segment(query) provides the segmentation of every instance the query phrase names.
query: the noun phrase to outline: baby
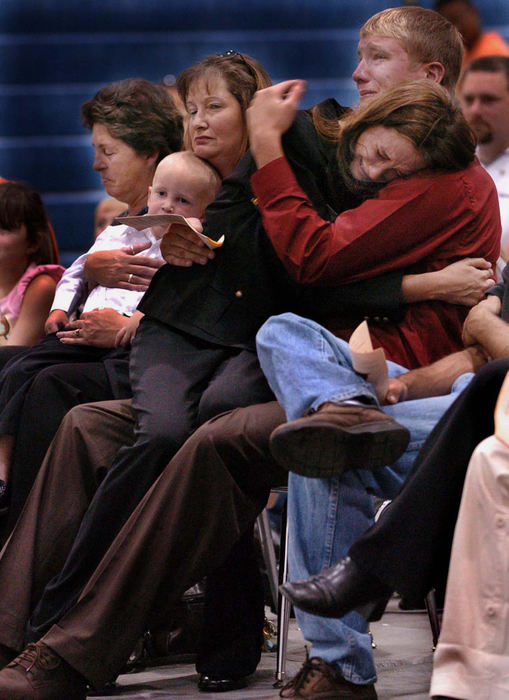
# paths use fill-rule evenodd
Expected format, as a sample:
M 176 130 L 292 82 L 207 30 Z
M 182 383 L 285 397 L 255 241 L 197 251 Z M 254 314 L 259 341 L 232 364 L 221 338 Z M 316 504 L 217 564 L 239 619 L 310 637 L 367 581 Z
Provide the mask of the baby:
M 153 215 L 173 213 L 188 217 L 202 218 L 205 208 L 215 197 L 220 185 L 220 177 L 212 167 L 189 151 L 183 151 L 166 156 L 157 166 L 152 185 L 149 189 L 148 206 L 148 215 Z M 52 308 L 45 327 L 46 333 L 53 333 L 65 327 L 78 301 L 82 299 L 87 288 L 87 283 L 84 272 L 84 264 L 87 256 L 93 252 L 131 246 L 149 241 L 151 245 L 149 249 L 142 252 L 144 256 L 161 258 L 159 238 L 164 234 L 164 230 L 147 229 L 141 231 L 125 226 L 113 225 L 106 228 L 99 236 L 88 252 L 79 258 L 64 274 L 57 288 Z M 91 290 L 86 299 L 83 310 L 84 312 L 99 308 L 112 308 L 123 314 L 131 316 L 134 312 L 143 293 L 135 291 L 116 288 L 110 288 L 99 285 Z M 63 336 L 60 342 L 68 342 L 70 338 Z
M 88 290 L 84 269 L 86 257 L 92 252 L 130 246 L 150 241 L 151 247 L 142 255 L 160 258 L 160 240 L 167 227 L 141 231 L 122 225 L 111 225 L 102 232 L 88 252 L 82 256 L 66 271 L 57 287 L 53 304 L 45 326 L 46 337 L 14 359 L 0 374 L 0 510 L 8 504 L 7 484 L 12 447 L 24 396 L 39 371 L 55 363 L 96 362 L 107 357 L 113 350 L 84 344 L 79 337 L 79 330 L 70 331 L 65 329 L 70 317 Z M 157 166 L 148 199 L 148 215 L 175 214 L 202 219 L 206 206 L 215 198 L 221 182 L 218 173 L 207 163 L 187 150 L 166 156 Z M 116 345 L 128 345 L 135 333 L 142 314 L 135 311 L 143 292 L 97 285 L 89 292 L 82 312 L 100 308 L 110 308 L 130 318 L 117 335 Z
M 167 156 L 161 161 L 156 170 L 152 185 L 149 189 L 148 206 L 147 215 L 176 214 L 189 218 L 193 217 L 201 219 L 207 205 L 214 199 L 221 184 L 220 176 L 214 168 L 196 156 L 190 151 L 184 151 Z M 138 311 L 134 311 L 129 320 L 117 334 L 116 345 L 129 345 L 135 334 L 143 314 Z M 158 226 L 149 229 L 156 239 L 160 239 L 167 230 L 167 226 Z

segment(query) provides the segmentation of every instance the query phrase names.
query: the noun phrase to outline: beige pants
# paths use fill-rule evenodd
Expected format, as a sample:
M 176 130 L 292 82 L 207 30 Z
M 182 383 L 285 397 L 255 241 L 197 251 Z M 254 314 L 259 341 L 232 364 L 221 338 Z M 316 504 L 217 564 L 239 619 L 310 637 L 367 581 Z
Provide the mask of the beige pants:
M 470 460 L 454 537 L 445 602 L 443 625 L 434 660 L 434 668 L 430 694 L 470 700 L 509 700 L 509 447 L 493 436 L 480 443 Z

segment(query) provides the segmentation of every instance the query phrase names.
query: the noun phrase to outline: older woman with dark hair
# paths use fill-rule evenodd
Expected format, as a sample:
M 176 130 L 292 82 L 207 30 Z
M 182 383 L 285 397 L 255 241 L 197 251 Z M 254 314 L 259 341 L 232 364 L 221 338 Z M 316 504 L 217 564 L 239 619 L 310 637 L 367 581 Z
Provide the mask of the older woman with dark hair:
M 18 354 L 4 367 L 2 376 L 13 382 L 17 372 L 22 382 L 30 380 L 20 404 L 14 429 L 3 430 L 10 438 L 8 451 L 2 454 L 2 462 L 10 455 L 11 470 L 9 518 L 15 520 L 20 511 L 49 444 L 63 417 L 69 408 L 81 402 L 127 397 L 131 395 L 128 374 L 128 349 L 115 347 L 116 334 L 130 320 L 121 311 L 123 302 L 119 300 L 119 311 L 109 308 L 93 309 L 80 317 L 80 340 L 72 346 L 64 344 L 75 337 L 76 320 L 63 327 L 63 321 L 51 328 L 52 334 L 46 336 L 36 348 L 29 348 Z M 94 169 L 100 172 L 103 185 L 108 193 L 122 199 L 127 205 L 129 214 L 144 213 L 150 184 L 158 162 L 167 155 L 182 148 L 182 119 L 164 88 L 143 79 L 127 79 L 106 86 L 82 106 L 83 124 L 92 131 L 92 141 L 95 151 Z M 161 258 L 138 255 L 149 246 L 142 243 L 125 250 L 108 251 L 108 257 L 114 256 L 121 260 L 123 269 L 136 271 L 136 284 L 128 284 L 135 273 L 124 272 L 124 281 L 117 284 L 114 270 L 104 285 L 137 291 L 140 299 L 145 285 L 139 285 L 142 275 L 151 276 L 164 263 Z M 102 253 L 81 255 L 66 273 L 66 283 L 59 288 L 59 308 L 69 313 L 80 304 L 80 282 L 85 276 L 84 266 L 88 258 Z M 77 353 L 77 343 L 97 351 L 97 361 L 82 363 Z M 117 246 L 119 226 L 111 226 L 101 235 L 105 246 L 110 239 L 112 248 Z M 92 272 L 89 276 L 92 283 L 103 283 Z M 62 330 L 59 336 L 64 342 L 57 342 L 53 333 Z M 42 368 L 32 383 L 33 369 Z M 35 439 L 26 440 L 28 433 Z M 33 435 L 37 425 L 37 438 Z

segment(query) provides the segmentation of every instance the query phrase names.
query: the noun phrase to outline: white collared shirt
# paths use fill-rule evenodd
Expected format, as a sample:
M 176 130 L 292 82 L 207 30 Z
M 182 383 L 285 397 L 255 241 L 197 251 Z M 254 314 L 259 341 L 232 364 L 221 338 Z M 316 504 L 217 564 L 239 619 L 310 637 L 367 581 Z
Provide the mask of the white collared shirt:
M 154 237 L 150 229 L 140 231 L 124 225 L 118 224 L 107 227 L 98 237 L 90 249 L 78 258 L 64 273 L 57 287 L 51 310 L 60 309 L 70 315 L 86 297 L 83 312 L 95 309 L 112 308 L 121 314 L 130 315 L 135 311 L 144 292 L 133 291 L 97 285 L 88 292 L 88 282 L 85 277 L 85 263 L 88 256 L 94 252 L 128 247 L 136 244 L 150 242 L 152 246 L 138 255 L 161 259 L 160 246 L 160 241 Z
M 501 247 L 501 251 L 505 251 L 505 255 L 501 255 L 501 257 L 497 263 L 497 276 L 500 282 L 502 279 L 501 272 L 509 258 L 509 149 L 507 149 L 494 160 L 488 164 L 482 164 L 494 181 L 497 191 L 499 202 L 502 230 Z

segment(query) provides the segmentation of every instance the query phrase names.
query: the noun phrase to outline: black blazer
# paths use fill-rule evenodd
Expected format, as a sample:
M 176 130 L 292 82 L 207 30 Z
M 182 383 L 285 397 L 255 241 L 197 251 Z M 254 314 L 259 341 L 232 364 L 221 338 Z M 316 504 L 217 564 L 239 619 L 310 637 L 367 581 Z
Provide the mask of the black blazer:
M 205 233 L 215 240 L 224 234 L 225 242 L 214 259 L 203 266 L 196 265 L 186 268 L 165 265 L 157 272 L 138 308 L 149 317 L 190 334 L 218 344 L 254 349 L 256 331 L 269 316 L 292 310 L 312 317 L 327 315 L 326 305 L 337 315 L 355 306 L 360 316 L 370 313 L 394 314 L 399 307 L 400 273 L 362 283 L 324 290 L 304 288 L 290 279 L 264 231 L 260 213 L 253 198 L 249 180 L 256 167 L 251 154 L 247 152 L 231 176 L 226 178 L 216 199 L 205 211 Z M 283 138 L 285 153 L 300 184 L 322 217 L 333 221 L 339 210 L 357 205 L 358 201 L 346 189 L 335 166 L 335 146 L 320 138 L 313 125 L 310 112 L 299 112 L 293 125 Z M 328 100 L 323 108 L 340 115 L 344 110 L 334 100 Z

